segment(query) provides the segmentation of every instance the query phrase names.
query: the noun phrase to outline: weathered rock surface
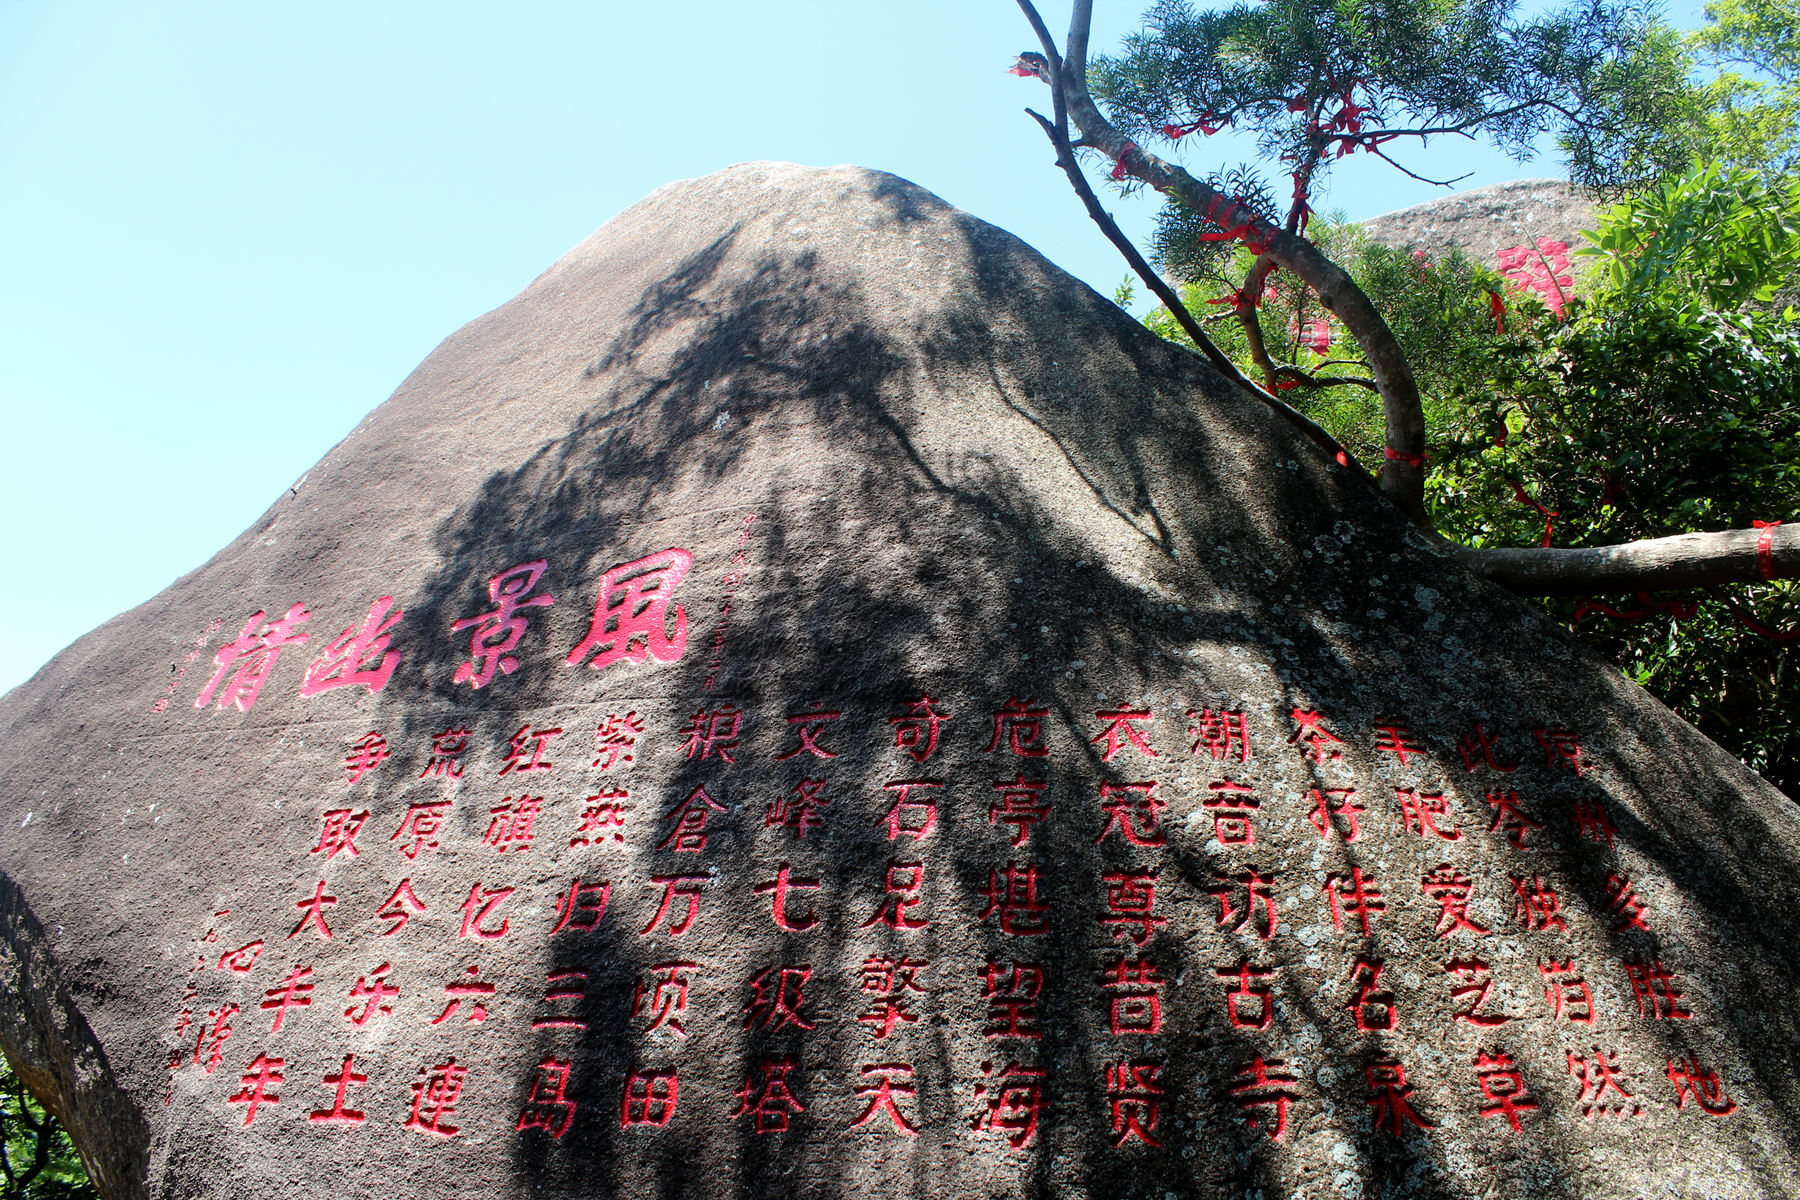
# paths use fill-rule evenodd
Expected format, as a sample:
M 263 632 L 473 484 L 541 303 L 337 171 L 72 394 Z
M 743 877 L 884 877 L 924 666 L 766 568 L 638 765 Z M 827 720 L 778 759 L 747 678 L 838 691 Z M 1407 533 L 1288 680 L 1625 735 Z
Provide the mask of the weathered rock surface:
M 1540 236 L 1573 247 L 1585 244 L 1580 231 L 1594 228 L 1599 211 L 1591 198 L 1567 182 L 1553 179 L 1523 179 L 1471 189 L 1436 200 L 1387 213 L 1360 223 L 1363 230 L 1374 241 L 1393 246 L 1412 246 L 1436 257 L 1458 245 L 1470 259 L 1494 269 L 1500 251 L 1513 246 L 1533 245 Z
M 1755 1196 L 1800 1194 L 1793 913 L 1800 898 L 1800 824 L 1784 798 L 1521 604 L 1431 553 L 1387 504 L 1271 413 L 1001 232 L 888 175 L 758 163 L 663 189 L 605 226 L 506 305 L 460 330 L 247 533 L 162 594 L 84 637 L 2 701 L 0 1043 L 66 1116 L 111 1195 L 168 1197 L 437 1196 Z

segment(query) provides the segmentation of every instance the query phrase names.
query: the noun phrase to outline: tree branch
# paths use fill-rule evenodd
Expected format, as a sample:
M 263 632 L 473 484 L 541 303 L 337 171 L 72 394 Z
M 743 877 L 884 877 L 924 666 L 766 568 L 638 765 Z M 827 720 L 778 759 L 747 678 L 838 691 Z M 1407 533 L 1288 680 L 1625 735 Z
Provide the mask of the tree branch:
M 1422 405 L 1411 367 L 1389 327 L 1350 276 L 1302 237 L 1273 226 L 1250 209 L 1124 138 L 1099 112 L 1086 87 L 1086 62 L 1092 0 L 1074 0 L 1065 54 L 1053 78 L 1066 108 L 1086 141 L 1123 166 L 1124 171 L 1164 193 L 1170 194 L 1222 228 L 1249 230 L 1271 259 L 1310 286 L 1357 340 L 1368 361 L 1384 405 L 1388 457 L 1380 469 L 1380 489 L 1420 528 L 1431 531 L 1423 500 L 1425 433 Z
M 1590 593 L 1664 590 L 1727 583 L 1800 577 L 1800 525 L 1784 525 L 1771 529 L 1747 529 L 1685 534 L 1606 547 L 1486 549 L 1453 546 L 1448 553 L 1475 573 L 1521 595 L 1562 596 Z

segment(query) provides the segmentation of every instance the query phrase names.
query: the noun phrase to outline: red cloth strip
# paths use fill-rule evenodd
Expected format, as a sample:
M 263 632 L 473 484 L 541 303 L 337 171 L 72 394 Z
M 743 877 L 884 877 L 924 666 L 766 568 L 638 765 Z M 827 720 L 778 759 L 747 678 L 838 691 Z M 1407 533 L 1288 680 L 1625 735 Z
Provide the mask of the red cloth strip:
M 1400 452 L 1390 446 L 1385 448 L 1385 457 L 1389 460 L 1395 460 L 1404 462 L 1416 469 L 1422 469 L 1426 456 L 1422 454 L 1411 454 Z
M 1777 521 L 1768 522 L 1753 520 L 1752 526 L 1762 530 L 1757 543 L 1758 568 L 1760 577 L 1765 580 L 1774 580 L 1775 572 L 1772 547 L 1774 531 L 1782 522 Z

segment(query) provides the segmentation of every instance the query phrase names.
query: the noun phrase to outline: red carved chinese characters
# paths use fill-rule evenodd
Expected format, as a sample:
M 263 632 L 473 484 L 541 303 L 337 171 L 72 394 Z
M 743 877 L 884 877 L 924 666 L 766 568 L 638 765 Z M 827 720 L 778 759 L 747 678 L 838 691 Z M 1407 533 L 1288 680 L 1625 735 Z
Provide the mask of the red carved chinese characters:
M 1462 839 L 1462 832 L 1454 826 L 1447 832 L 1437 826 L 1436 819 L 1447 817 L 1447 802 L 1443 794 L 1419 792 L 1415 789 L 1395 788 L 1395 796 L 1402 809 L 1402 830 L 1423 838 L 1427 832 L 1445 841 L 1457 841 Z
M 1014 754 L 1025 757 L 1045 757 L 1049 751 L 1043 740 L 1043 722 L 1048 716 L 1048 709 L 1034 707 L 1036 699 L 1012 697 L 999 709 L 993 712 L 993 736 L 985 751 L 991 753 L 1001 746 L 1003 739 Z
M 414 896 L 409 878 L 403 880 L 377 911 L 376 916 L 381 919 L 393 922 L 390 927 L 382 931 L 382 937 L 392 936 L 403 929 L 413 914 L 427 911 L 426 906 Z
M 989 815 L 990 824 L 997 826 L 1002 823 L 1014 825 L 1010 843 L 1016 847 L 1024 844 L 1032 825 L 1047 820 L 1053 807 L 1041 798 L 1048 785 L 1048 780 L 1027 780 L 1020 772 L 1013 781 L 996 781 L 993 786 L 1002 795 L 990 804 Z
M 323 815 L 321 833 L 318 843 L 308 854 L 324 853 L 328 862 L 343 852 L 353 859 L 360 856 L 354 841 L 370 814 L 366 811 L 354 812 L 346 808 L 326 811 Z
M 625 818 L 629 805 L 625 803 L 630 797 L 625 789 L 608 789 L 587 797 L 581 819 L 581 825 L 569 842 L 570 847 L 602 844 L 609 839 L 615 843 L 623 843 Z
M 1560 911 L 1560 901 L 1556 892 L 1545 884 L 1538 875 L 1533 875 L 1529 881 L 1519 877 L 1512 878 L 1515 901 L 1513 919 L 1531 932 L 1545 932 L 1553 930 L 1567 934 L 1566 923 Z
M 1452 1021 L 1462 1021 L 1479 1028 L 1490 1028 L 1499 1026 L 1512 1019 L 1504 1014 L 1482 1012 L 1496 983 L 1492 968 L 1488 962 L 1479 958 L 1472 957 L 1465 959 L 1451 959 L 1445 966 L 1445 972 L 1460 981 L 1457 986 L 1451 987 L 1449 993 L 1452 999 L 1460 1000 L 1465 997 L 1470 997 L 1465 1006 L 1452 1014 Z M 1546 976 L 1547 989 L 1550 978 Z
M 634 710 L 623 715 L 609 714 L 596 726 L 595 738 L 597 757 L 589 766 L 606 772 L 621 764 L 633 762 L 634 758 L 632 751 L 638 737 L 645 729 L 643 721 Z
M 420 1068 L 420 1078 L 412 1084 L 412 1109 L 402 1127 L 416 1130 L 422 1134 L 443 1138 L 455 1136 L 460 1129 L 445 1122 L 454 1115 L 463 1085 L 468 1073 L 467 1068 L 458 1065 L 452 1056 L 443 1063 Z
M 346 786 L 352 786 L 369 772 L 379 767 L 390 755 L 387 739 L 377 731 L 369 731 L 360 737 L 352 746 L 345 758 Z
M 227 970 L 238 973 L 246 973 L 252 969 L 264 948 L 264 941 L 258 939 L 236 949 L 222 953 L 215 969 L 222 971 Z
M 573 968 L 546 973 L 547 988 L 543 1000 L 545 1005 L 549 1006 L 568 1001 L 573 1002 L 572 1007 L 577 1008 L 586 997 L 587 973 Z M 531 1029 L 562 1028 L 587 1029 L 587 1022 L 564 1012 L 553 1016 L 535 1018 L 531 1023 Z
M 758 894 L 770 894 L 772 902 L 772 919 L 778 927 L 788 931 L 805 932 L 817 924 L 817 915 L 811 912 L 792 918 L 787 910 L 789 890 L 818 890 L 821 885 L 819 879 L 795 879 L 791 877 L 789 865 L 785 862 L 779 865 L 776 878 L 754 886 L 753 891 Z
M 547 568 L 547 561 L 542 559 L 512 567 L 492 577 L 487 590 L 496 610 L 479 616 L 458 620 L 452 624 L 452 632 L 470 629 L 469 653 L 471 661 L 459 665 L 453 675 L 453 683 L 469 683 L 472 688 L 479 689 L 491 683 L 496 673 L 512 674 L 520 664 L 511 654 L 529 628 L 528 619 L 520 614 L 523 609 L 552 605 L 555 598 L 551 594 L 532 595 Z
M 914 1024 L 919 1018 L 906 1007 L 908 991 L 925 994 L 925 989 L 916 982 L 916 974 L 929 966 L 928 960 L 882 956 L 871 956 L 865 960 L 860 969 L 861 990 L 864 994 L 879 997 L 876 1007 L 858 1017 L 858 1021 L 869 1026 L 873 1038 L 884 1039 L 891 1035 L 897 1024 Z
M 575 1102 L 566 1097 L 566 1087 L 573 1062 L 546 1057 L 538 1064 L 530 1088 L 515 1127 L 518 1132 L 531 1128 L 543 1128 L 559 1141 L 571 1124 L 577 1107 Z
M 1101 762 L 1109 762 L 1123 749 L 1129 746 L 1148 758 L 1160 757 L 1145 739 L 1135 723 L 1141 721 L 1147 722 L 1153 719 L 1153 712 L 1148 709 L 1118 709 L 1095 712 L 1096 719 L 1109 723 L 1103 732 L 1090 740 L 1090 744 L 1106 743 L 1101 755 Z
M 1252 987 L 1252 981 L 1272 979 L 1276 971 L 1250 967 L 1246 960 L 1241 960 L 1236 967 L 1214 971 L 1218 977 L 1235 983 L 1236 987 L 1227 993 L 1226 1002 L 1227 1015 L 1234 1028 L 1267 1029 L 1272 1019 L 1273 1011 L 1272 992 L 1267 987 Z M 1246 1016 L 1240 1006 L 1240 1001 L 1258 1000 L 1258 1006 L 1254 1016 Z
M 1297 726 L 1287 744 L 1296 746 L 1303 757 L 1310 757 L 1315 763 L 1342 758 L 1342 740 L 1324 727 L 1322 714 L 1316 710 L 1303 710 L 1296 707 L 1291 710 L 1291 716 Z
M 1577 1102 L 1581 1105 L 1584 1118 L 1639 1116 L 1643 1111 L 1631 1092 L 1623 1086 L 1617 1051 L 1609 1053 L 1595 1046 L 1591 1057 L 1567 1051 L 1568 1074 L 1575 1080 L 1578 1091 Z M 1617 1094 L 1617 1098 L 1610 1106 L 1605 1102 L 1608 1090 Z
M 1676 976 L 1664 966 L 1659 957 L 1646 960 L 1624 960 L 1624 966 L 1641 1016 L 1651 1020 L 1691 1020 L 1692 1012 L 1683 1007 L 1685 997 L 1676 986 Z
M 560 727 L 535 729 L 526 722 L 510 737 L 505 758 L 497 776 L 503 777 L 510 773 L 550 772 L 555 765 L 541 760 L 549 739 L 562 735 L 563 731 Z
M 486 1002 L 495 993 L 495 984 L 479 980 L 480 965 L 471 965 L 465 969 L 466 980 L 445 985 L 444 992 L 450 998 L 442 1012 L 429 1023 L 434 1026 L 441 1024 L 459 1012 L 464 1001 L 468 1001 L 470 1006 L 466 1021 L 478 1024 L 484 1022 L 488 1013 Z
M 945 786 L 941 780 L 901 780 L 884 784 L 884 788 L 895 796 L 884 816 L 876 821 L 876 825 L 885 824 L 888 841 L 894 841 L 903 834 L 910 836 L 916 841 L 921 841 L 934 829 L 937 818 L 937 808 L 935 800 L 912 798 L 911 791 L 916 788 L 936 789 Z
M 1578 737 L 1574 732 L 1559 724 L 1532 729 L 1533 735 L 1545 755 L 1545 766 L 1553 766 L 1561 762 L 1580 775 L 1588 765 L 1583 758 L 1583 749 Z
M 265 999 L 260 1006 L 265 1011 L 274 1011 L 271 1033 L 280 1032 L 286 1012 L 289 1008 L 308 1007 L 311 1002 L 310 994 L 315 985 L 304 981 L 313 974 L 311 967 L 296 965 L 285 979 L 275 987 L 267 990 Z
M 1397 1137 L 1403 1133 L 1405 1125 L 1410 1124 L 1422 1130 L 1430 1130 L 1435 1126 L 1422 1118 L 1412 1106 L 1411 1099 L 1414 1089 L 1407 1081 L 1404 1068 L 1397 1060 L 1389 1058 L 1372 1062 L 1365 1069 L 1365 1077 L 1370 1089 L 1368 1101 L 1372 1111 L 1372 1131 L 1384 1131 Z
M 902 715 L 888 718 L 888 723 L 894 727 L 894 745 L 910 754 L 917 763 L 923 764 L 937 749 L 939 734 L 939 727 L 947 715 L 936 710 L 932 698 L 923 694 L 919 699 L 905 702 L 905 711 Z
M 1386 912 L 1385 898 L 1377 881 L 1364 875 L 1359 867 L 1352 867 L 1350 876 L 1345 878 L 1332 874 L 1326 879 L 1325 890 L 1335 928 L 1341 931 L 1343 927 L 1343 917 L 1347 915 L 1357 919 L 1362 935 L 1366 937 L 1370 935 L 1370 918 Z
M 1235 877 L 1221 876 L 1221 882 L 1205 889 L 1220 903 L 1219 927 L 1230 926 L 1232 932 L 1241 932 L 1248 927 L 1266 942 L 1273 937 L 1280 923 L 1272 887 L 1277 876 L 1262 877 L 1254 867 Z M 1241 886 L 1245 899 L 1241 910 L 1233 903 L 1236 892 Z M 1260 925 L 1256 917 L 1259 911 L 1263 914 Z
M 686 961 L 668 961 L 651 965 L 650 970 L 657 973 L 647 989 L 642 978 L 636 981 L 631 1016 L 636 1019 L 648 1014 L 650 1019 L 643 1029 L 645 1033 L 665 1027 L 677 1036 L 685 1037 L 684 1013 L 687 1007 L 689 989 L 692 984 L 690 973 L 701 970 L 700 964 Z
M 727 808 L 717 803 L 701 785 L 685 799 L 663 815 L 662 820 L 674 821 L 667 836 L 657 844 L 657 848 L 683 852 L 698 853 L 705 848 L 709 837 L 705 832 L 711 811 L 724 813 Z
M 671 937 L 683 937 L 696 919 L 701 897 L 700 888 L 710 881 L 711 875 L 694 875 L 651 876 L 651 883 L 664 886 L 664 892 L 658 910 L 640 932 L 640 936 L 647 936 L 671 913 L 677 896 L 687 900 L 686 913 L 678 919 L 671 919 L 668 932 Z
M 805 1109 L 789 1086 L 788 1077 L 797 1065 L 791 1057 L 776 1057 L 763 1060 L 746 1077 L 745 1082 L 736 1094 L 740 1104 L 730 1117 L 752 1116 L 755 1130 L 758 1134 L 784 1132 L 789 1129 L 791 1117 L 803 1113 Z
M 1112 1145 L 1117 1148 L 1134 1138 L 1151 1147 L 1161 1146 L 1154 1136 L 1159 1123 L 1160 1097 L 1165 1093 L 1158 1081 L 1161 1064 L 1145 1059 L 1106 1065 L 1106 1091 L 1111 1104 Z
M 1298 1100 L 1298 1093 L 1291 1090 L 1298 1082 L 1284 1060 L 1275 1059 L 1266 1061 L 1259 1055 L 1235 1074 L 1245 1082 L 1235 1084 L 1228 1093 L 1243 1112 L 1251 1129 L 1262 1129 L 1272 1141 L 1281 1141 L 1285 1132 L 1289 1105 Z M 1274 1118 L 1272 1122 L 1251 1114 L 1258 1109 L 1274 1109 Z
M 836 758 L 837 754 L 822 747 L 817 742 L 826 724 L 842 719 L 842 712 L 838 710 L 826 710 L 822 702 L 814 701 L 810 709 L 786 716 L 787 722 L 793 727 L 797 744 L 775 757 L 776 761 L 785 761 L 806 752 L 822 759 Z
M 592 885 L 577 877 L 572 879 L 567 894 L 559 896 L 556 906 L 557 921 L 547 936 L 553 936 L 567 928 L 583 931 L 594 930 L 605 913 L 610 893 L 610 884 L 607 880 Z
M 1520 800 L 1516 789 L 1502 793 L 1486 792 L 1486 802 L 1495 812 L 1488 832 L 1501 832 L 1515 848 L 1526 849 L 1526 836 L 1530 830 L 1543 828 L 1543 824 L 1526 815 L 1520 806 Z
M 1243 712 L 1236 710 L 1221 710 L 1217 712 L 1207 708 L 1200 711 L 1186 710 L 1191 723 L 1187 731 L 1194 740 L 1191 746 L 1191 754 L 1198 755 L 1204 750 L 1216 761 L 1224 761 L 1234 755 L 1239 762 L 1247 762 L 1250 756 L 1248 736 Z
M 325 881 L 319 881 L 312 897 L 296 902 L 292 907 L 305 910 L 305 914 L 287 937 L 289 941 L 309 926 L 314 929 L 321 940 L 332 940 L 332 932 L 324 919 L 324 909 L 337 903 L 337 897 L 324 895 Z
M 1313 788 L 1310 793 L 1314 807 L 1307 817 L 1320 834 L 1321 840 L 1328 840 L 1335 826 L 1332 817 L 1341 817 L 1349 829 L 1342 838 L 1347 844 L 1360 840 L 1359 816 L 1366 812 L 1366 808 L 1354 799 L 1357 790 L 1353 787 Z
M 1111 1035 L 1137 1034 L 1154 1035 L 1160 1031 L 1162 1021 L 1161 990 L 1166 982 L 1154 962 L 1141 956 L 1129 962 L 1121 955 L 1102 973 L 1099 983 L 1106 995 Z
M 675 1113 L 679 1095 L 679 1080 L 676 1070 L 654 1072 L 632 1072 L 627 1075 L 622 1095 L 620 1128 L 649 1125 L 665 1128 Z
M 284 1082 L 282 1071 L 286 1060 L 279 1058 L 270 1058 L 260 1052 L 249 1064 L 241 1079 L 241 1090 L 227 1098 L 226 1104 L 246 1104 L 245 1127 L 251 1124 L 259 1107 L 264 1104 L 280 1104 L 280 1096 L 265 1089 Z
M 1167 919 L 1154 914 L 1156 887 L 1160 875 L 1157 871 L 1107 873 L 1102 876 L 1106 889 L 1107 912 L 1098 918 L 1100 924 L 1107 926 L 1115 939 L 1129 935 L 1136 945 L 1142 946 Z
M 1616 829 L 1611 820 L 1605 803 L 1599 799 L 1587 798 L 1576 798 L 1572 803 L 1572 819 L 1575 825 L 1578 837 L 1589 837 L 1603 841 L 1611 848 Z
M 688 625 L 684 607 L 673 602 L 673 593 L 692 566 L 691 552 L 672 547 L 608 569 L 602 575 L 588 633 L 568 654 L 565 666 L 586 664 L 596 670 L 603 669 L 620 660 L 643 663 L 647 656 L 665 664 L 679 660 L 686 646 Z M 668 610 L 674 608 L 674 632 L 669 631 Z
M 273 669 L 284 646 L 305 644 L 310 635 L 294 633 L 295 627 L 311 619 L 303 603 L 295 603 L 278 619 L 267 622 L 267 612 L 259 611 L 252 614 L 235 640 L 221 647 L 214 658 L 215 672 L 196 698 L 194 707 L 204 709 L 217 696 L 217 706 L 221 711 L 229 706 L 248 713 Z
M 1630 879 L 1614 873 L 1609 875 L 1606 883 L 1607 910 L 1621 917 L 1621 922 L 1611 930 L 1616 935 L 1634 927 L 1647 933 L 1651 929 L 1644 919 L 1647 908 L 1646 904 L 1633 888 Z
M 401 823 L 388 841 L 393 842 L 410 837 L 412 842 L 395 848 L 410 861 L 415 860 L 420 853 L 435 851 L 439 845 L 437 838 L 444 817 L 452 807 L 453 801 L 445 800 L 422 803 L 410 803 Z
M 1597 1016 L 1590 987 L 1571 961 L 1551 961 L 1539 961 L 1538 968 L 1544 984 L 1546 1003 L 1551 1007 L 1553 1019 L 1563 1019 L 1573 1023 L 1594 1024 Z
M 1514 1131 L 1522 1131 L 1519 1113 L 1536 1109 L 1538 1105 L 1529 1098 L 1523 1075 L 1509 1054 L 1479 1051 L 1473 1062 L 1476 1083 L 1486 1103 L 1478 1110 L 1483 1117 L 1505 1119 Z
M 312 1110 L 307 1119 L 312 1123 L 345 1124 L 359 1125 L 365 1122 L 365 1112 L 346 1108 L 348 1088 L 368 1083 L 368 1077 L 353 1070 L 354 1055 L 346 1054 L 337 1074 L 329 1074 L 322 1077 L 322 1083 L 335 1089 L 333 1108 L 326 1110 Z
M 678 735 L 684 738 L 683 753 L 688 759 L 703 761 L 714 754 L 725 762 L 736 763 L 732 752 L 738 748 L 743 716 L 742 711 L 727 703 L 716 710 L 701 710 L 692 716 L 688 725 Z
M 775 1032 L 789 1025 L 808 1030 L 815 1027 L 800 1013 L 805 1003 L 803 987 L 810 980 L 811 968 L 806 964 L 766 968 L 747 981 L 753 995 L 740 1010 L 745 1014 L 744 1029 L 758 1028 L 766 1032 Z
M 522 795 L 516 798 L 506 797 L 501 804 L 490 808 L 490 824 L 481 844 L 494 848 L 497 853 L 504 854 L 509 850 L 526 851 L 530 849 L 534 838 L 535 822 L 545 798 Z
M 854 1088 L 857 1099 L 868 1099 L 868 1105 L 860 1116 L 850 1124 L 852 1128 L 860 1128 L 872 1120 L 879 1112 L 887 1117 L 894 1129 L 906 1136 L 916 1138 L 917 1130 L 900 1111 L 896 1104 L 896 1097 L 912 1099 L 916 1089 L 908 1082 L 913 1076 L 913 1067 L 907 1063 L 886 1063 L 860 1067 L 862 1076 L 873 1081 Z
M 825 779 L 802 779 L 790 792 L 768 804 L 765 813 L 765 829 L 789 827 L 793 829 L 797 840 L 803 840 L 810 829 L 823 828 L 827 822 L 823 812 L 830 802 L 822 794 L 826 783 Z
M 1704 1113 L 1715 1116 L 1729 1116 L 1738 1106 L 1725 1092 L 1717 1072 L 1703 1070 L 1695 1057 L 1668 1060 L 1665 1075 L 1675 1088 L 1677 1109 L 1685 1108 L 1691 1099 Z
M 982 1071 L 988 1082 L 975 1084 L 974 1095 L 977 1104 L 985 1104 L 985 1110 L 978 1112 L 971 1125 L 973 1131 L 998 1133 L 1005 1137 L 1014 1150 L 1022 1150 L 1032 1139 L 1042 1107 L 1042 1081 L 1045 1076 L 1044 1069 L 1023 1067 L 1010 1062 L 995 1075 L 990 1063 L 982 1063 Z
M 1381 960 L 1358 956 L 1354 962 L 1350 977 L 1356 991 L 1343 1008 L 1351 1017 L 1358 1032 L 1384 1032 L 1393 1030 L 1397 1022 L 1397 1010 L 1393 995 L 1379 990 L 1380 979 L 1385 967 Z
M 402 653 L 389 649 L 391 638 L 388 632 L 404 617 L 403 609 L 386 614 L 395 601 L 393 596 L 383 596 L 372 603 L 360 627 L 346 628 L 306 670 L 299 693 L 304 698 L 327 690 L 362 685 L 372 693 L 380 693 L 397 668 Z
M 1134 846 L 1151 847 L 1165 845 L 1165 835 L 1158 826 L 1158 815 L 1167 808 L 1167 803 L 1155 795 L 1156 781 L 1117 784 L 1105 782 L 1101 783 L 1101 806 L 1107 817 L 1107 822 L 1095 840 L 1096 844 L 1101 843 L 1116 829 L 1124 841 Z
M 1508 773 L 1517 770 L 1517 763 L 1503 763 L 1495 755 L 1499 737 L 1485 733 L 1481 722 L 1475 722 L 1470 732 L 1458 736 L 1457 749 L 1467 772 L 1474 772 L 1479 765 L 1485 765 L 1499 772 Z
M 885 897 L 875 913 L 862 923 L 863 929 L 878 924 L 901 930 L 925 929 L 930 923 L 927 918 L 913 916 L 911 911 L 922 903 L 923 864 L 919 862 L 890 862 L 886 869 L 884 880 Z
M 1253 790 L 1250 786 L 1229 781 L 1212 781 L 1208 785 L 1212 795 L 1202 801 L 1203 808 L 1212 814 L 1215 824 L 1215 837 L 1222 846 L 1255 846 L 1253 817 L 1261 806 L 1260 800 L 1250 797 Z
M 1409 755 L 1424 757 L 1427 751 L 1416 739 L 1410 727 L 1399 722 L 1373 725 L 1376 734 L 1375 749 L 1378 753 L 1387 753 L 1395 756 L 1403 767 Z
M 418 778 L 424 778 L 434 774 L 449 779 L 460 779 L 471 732 L 467 727 L 451 726 L 433 737 L 431 751 L 426 765 Z
M 1422 878 L 1421 893 L 1441 907 L 1434 931 L 1439 939 L 1449 938 L 1458 929 L 1467 929 L 1477 936 L 1484 936 L 1490 931 L 1474 923 L 1469 917 L 1467 911 L 1473 886 L 1473 882 L 1456 868 L 1444 863 Z
M 982 999 L 987 1004 L 987 1024 L 982 1031 L 985 1038 L 1020 1038 L 1036 1040 L 1043 1036 L 1039 1021 L 1038 1006 L 1045 982 L 1044 969 L 1040 963 L 1014 961 L 1003 963 L 989 961 L 981 971 Z
M 352 1005 L 344 1011 L 344 1016 L 356 1027 L 361 1028 L 377 1015 L 385 1017 L 392 1015 L 392 1008 L 388 1001 L 401 995 L 400 989 L 387 983 L 387 975 L 392 965 L 384 961 L 367 976 L 359 976 L 349 994 Z M 365 1001 L 360 1007 L 354 1002 Z
M 513 894 L 514 888 L 486 889 L 478 882 L 473 885 L 461 909 L 463 917 L 458 937 L 491 940 L 504 937 L 509 930 L 510 918 L 503 918 L 498 928 L 488 928 L 482 924 L 497 907 Z
M 1046 934 L 1049 928 L 1049 905 L 1037 897 L 1038 877 L 1036 865 L 1007 862 L 1003 875 L 1000 869 L 990 870 L 990 878 L 984 893 L 987 904 L 976 920 L 983 921 L 998 913 L 1000 929 L 1009 934 L 1031 936 Z

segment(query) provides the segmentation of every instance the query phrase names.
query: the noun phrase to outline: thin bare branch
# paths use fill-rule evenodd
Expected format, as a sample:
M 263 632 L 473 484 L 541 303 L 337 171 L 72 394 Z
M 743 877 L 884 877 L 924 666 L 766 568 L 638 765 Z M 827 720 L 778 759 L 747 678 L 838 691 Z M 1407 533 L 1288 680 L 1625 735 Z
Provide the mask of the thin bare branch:
M 1597 592 L 1624 592 L 1678 589 L 1716 584 L 1800 577 L 1800 525 L 1785 525 L 1772 529 L 1746 529 L 1678 535 L 1611 546 L 1587 548 L 1479 549 L 1445 544 L 1449 553 L 1477 574 L 1522 595 L 1573 595 Z M 1764 535 L 1771 535 L 1764 550 Z

